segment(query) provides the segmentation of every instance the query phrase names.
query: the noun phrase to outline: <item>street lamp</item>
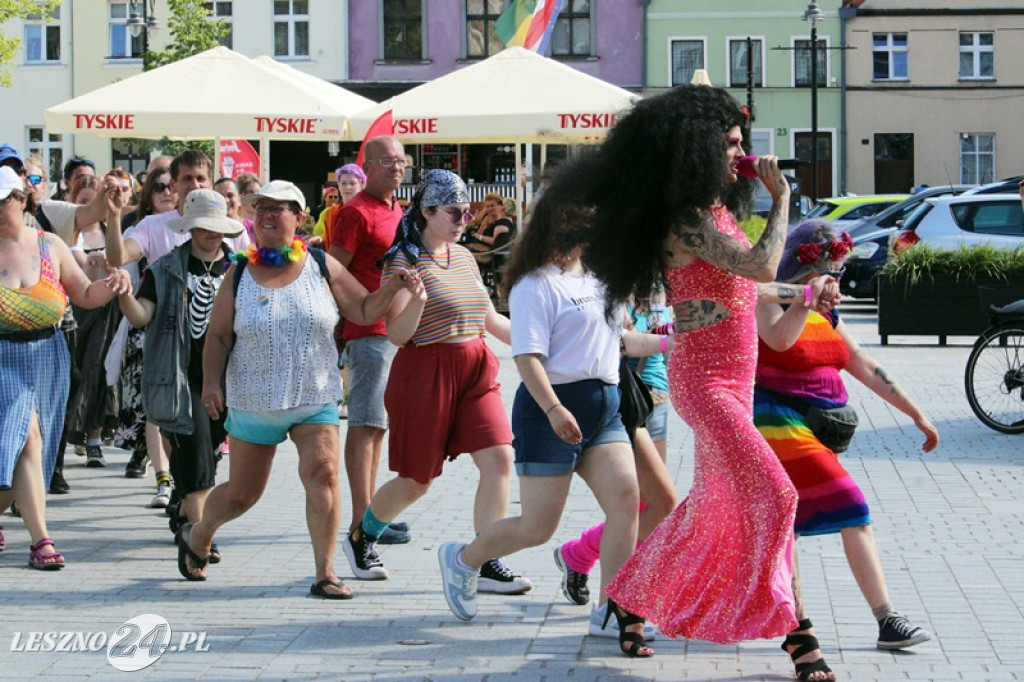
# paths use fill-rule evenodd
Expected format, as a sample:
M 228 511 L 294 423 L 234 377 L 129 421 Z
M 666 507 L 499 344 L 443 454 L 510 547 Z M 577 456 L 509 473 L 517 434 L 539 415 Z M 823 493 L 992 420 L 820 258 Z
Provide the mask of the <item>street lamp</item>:
M 811 61 L 811 124 L 812 128 L 811 135 L 811 192 L 815 200 L 819 199 L 818 188 L 818 114 L 817 110 L 818 106 L 817 96 L 818 92 L 818 50 L 817 31 L 819 22 L 823 19 L 824 15 L 819 9 L 816 2 L 811 1 L 802 18 L 810 23 Z
M 126 24 L 133 37 L 142 36 L 142 52 L 143 56 L 148 50 L 148 39 L 151 32 L 155 33 L 161 27 L 155 15 L 155 0 L 130 0 L 130 13 Z M 141 16 L 137 10 L 141 4 Z

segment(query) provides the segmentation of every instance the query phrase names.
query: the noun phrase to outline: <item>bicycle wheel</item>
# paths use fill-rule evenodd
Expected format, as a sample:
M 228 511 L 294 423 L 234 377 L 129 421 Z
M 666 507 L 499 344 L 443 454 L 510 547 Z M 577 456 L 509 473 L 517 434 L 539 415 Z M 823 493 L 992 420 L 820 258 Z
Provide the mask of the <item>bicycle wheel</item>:
M 1019 323 L 1009 323 L 987 330 L 976 343 L 968 359 L 965 374 L 965 390 L 971 409 L 985 425 L 997 431 L 1011 434 L 1024 433 L 1024 326 Z

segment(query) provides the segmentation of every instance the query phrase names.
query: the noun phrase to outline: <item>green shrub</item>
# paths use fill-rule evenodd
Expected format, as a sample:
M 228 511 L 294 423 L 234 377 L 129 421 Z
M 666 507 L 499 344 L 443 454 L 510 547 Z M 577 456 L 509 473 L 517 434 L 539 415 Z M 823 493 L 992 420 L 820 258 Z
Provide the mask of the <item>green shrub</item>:
M 749 240 L 751 244 L 755 244 L 759 239 L 765 228 L 766 224 L 766 218 L 752 214 L 749 217 L 739 222 L 739 226 Z
M 934 248 L 924 244 L 917 244 L 890 257 L 879 273 L 881 277 L 904 279 L 908 288 L 923 280 L 931 282 L 939 275 L 946 276 L 952 275 L 956 281 L 993 279 L 999 281 L 1024 281 L 1024 249 L 1002 249 L 989 246 L 962 246 L 952 250 Z

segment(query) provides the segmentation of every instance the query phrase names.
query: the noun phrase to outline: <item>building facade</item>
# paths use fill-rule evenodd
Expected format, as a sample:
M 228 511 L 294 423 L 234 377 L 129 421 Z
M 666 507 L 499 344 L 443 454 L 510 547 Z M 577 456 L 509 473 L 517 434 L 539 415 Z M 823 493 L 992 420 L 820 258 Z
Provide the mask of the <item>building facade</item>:
M 910 186 L 955 183 L 980 184 L 1024 173 L 1024 141 L 1020 124 L 1024 95 L 1024 6 L 1011 0 L 962 0 L 953 5 L 909 0 L 889 0 L 884 3 L 865 3 L 849 13 L 847 38 L 852 48 L 847 78 L 847 154 L 852 192 L 904 191 Z

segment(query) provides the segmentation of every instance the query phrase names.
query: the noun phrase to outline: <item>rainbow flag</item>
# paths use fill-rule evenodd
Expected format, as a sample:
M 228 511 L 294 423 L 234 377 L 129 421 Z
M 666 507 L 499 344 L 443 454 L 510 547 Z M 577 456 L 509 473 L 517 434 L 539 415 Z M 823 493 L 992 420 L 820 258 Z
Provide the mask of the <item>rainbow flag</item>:
M 511 4 L 494 23 L 495 36 L 508 47 L 520 46 L 540 54 L 545 52 L 559 13 L 567 0 L 514 0 Z

